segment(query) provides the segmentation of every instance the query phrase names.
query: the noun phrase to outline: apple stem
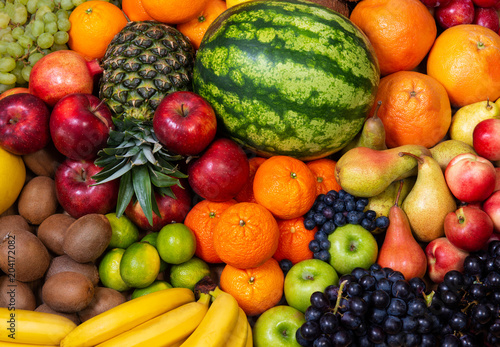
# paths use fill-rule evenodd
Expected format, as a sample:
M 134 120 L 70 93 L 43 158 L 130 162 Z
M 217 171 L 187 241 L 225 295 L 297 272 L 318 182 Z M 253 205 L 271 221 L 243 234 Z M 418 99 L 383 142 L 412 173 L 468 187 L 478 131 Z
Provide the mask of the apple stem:
M 345 280 L 341 282 L 338 290 L 337 297 L 334 309 L 333 310 L 333 314 L 336 314 L 340 306 L 340 302 L 342 297 L 343 290 L 348 281 L 346 280 Z
M 184 109 L 185 104 L 183 103 L 181 103 L 181 114 L 183 117 L 187 117 L 188 115 L 188 111 Z

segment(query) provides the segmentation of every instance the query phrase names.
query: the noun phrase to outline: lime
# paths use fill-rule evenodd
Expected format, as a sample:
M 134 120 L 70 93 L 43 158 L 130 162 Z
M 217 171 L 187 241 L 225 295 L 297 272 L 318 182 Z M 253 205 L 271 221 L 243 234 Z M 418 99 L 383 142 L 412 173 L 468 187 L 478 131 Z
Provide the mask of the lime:
M 180 264 L 185 262 L 192 258 L 195 253 L 196 247 L 196 239 L 194 234 L 191 229 L 182 223 L 173 223 L 165 226 L 160 230 L 157 239 L 157 248 L 161 258 L 166 262 L 170 264 Z
M 157 280 L 156 279 L 153 283 L 148 286 L 144 288 L 136 288 L 133 292 L 131 296 L 132 299 L 145 295 L 161 290 L 166 289 L 172 288 L 171 284 L 165 281 Z
M 118 218 L 115 212 L 106 214 L 106 215 L 111 225 L 112 231 L 112 235 L 111 239 L 109 243 L 109 248 L 113 248 L 117 247 L 125 249 L 133 243 L 138 241 L 139 235 L 139 229 L 127 216 L 123 215 Z
M 125 283 L 121 277 L 120 272 L 120 265 L 125 249 L 119 248 L 115 248 L 110 250 L 105 254 L 100 262 L 99 267 L 99 274 L 102 284 L 106 287 L 114 289 L 118 291 L 125 291 L 131 288 Z
M 141 239 L 141 242 L 147 242 L 154 246 L 156 249 L 157 243 L 157 239 L 159 232 L 151 232 L 145 236 Z M 160 272 L 162 272 L 166 270 L 168 266 L 168 265 L 162 258 L 160 261 Z
M 180 287 L 189 289 L 194 290 L 195 284 L 205 277 L 210 275 L 210 270 L 209 266 L 206 262 L 201 259 L 196 257 L 192 257 L 191 259 L 185 262 L 180 264 L 172 265 L 170 272 L 170 282 L 173 287 Z
M 135 242 L 126 249 L 123 255 L 120 267 L 120 274 L 124 282 L 129 286 L 135 288 L 143 288 L 148 286 L 153 283 L 160 271 L 160 258 L 158 252 L 155 247 L 148 243 L 139 242 Z

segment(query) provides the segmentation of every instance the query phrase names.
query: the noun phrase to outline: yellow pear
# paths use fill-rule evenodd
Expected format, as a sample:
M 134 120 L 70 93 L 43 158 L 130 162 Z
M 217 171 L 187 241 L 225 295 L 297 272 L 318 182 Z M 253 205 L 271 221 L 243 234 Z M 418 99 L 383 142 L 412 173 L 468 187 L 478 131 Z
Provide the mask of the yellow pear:
M 487 100 L 474 103 L 464 106 L 457 110 L 453 116 L 449 131 L 450 139 L 457 140 L 464 142 L 473 147 L 473 132 L 476 125 L 483 120 L 493 118 L 500 118 L 500 102 L 497 101 L 497 103 Z

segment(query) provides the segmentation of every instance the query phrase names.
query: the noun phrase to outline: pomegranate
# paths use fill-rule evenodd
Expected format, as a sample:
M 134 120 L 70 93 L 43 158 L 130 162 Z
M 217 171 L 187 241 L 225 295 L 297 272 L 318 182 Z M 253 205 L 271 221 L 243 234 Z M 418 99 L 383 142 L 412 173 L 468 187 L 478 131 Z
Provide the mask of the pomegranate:
M 51 108 L 63 97 L 69 94 L 76 93 L 92 94 L 94 87 L 94 77 L 103 71 L 97 59 L 88 61 L 81 55 L 75 51 L 67 50 L 60 50 L 48 54 L 42 58 L 34 65 L 30 74 L 29 83 L 29 92 L 37 96 L 47 103 Z

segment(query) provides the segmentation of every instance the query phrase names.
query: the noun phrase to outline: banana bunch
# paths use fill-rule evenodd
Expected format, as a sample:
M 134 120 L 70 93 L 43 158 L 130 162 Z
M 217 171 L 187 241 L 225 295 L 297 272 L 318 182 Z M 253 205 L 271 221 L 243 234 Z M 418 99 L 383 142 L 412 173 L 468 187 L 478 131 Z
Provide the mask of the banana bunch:
M 207 294 L 201 293 L 198 300 L 187 303 L 143 323 L 129 330 L 99 344 L 95 347 L 137 347 L 141 346 L 154 347 L 185 347 L 189 346 L 218 347 L 230 346 L 235 347 L 251 347 L 253 344 L 251 328 L 244 312 L 238 305 L 235 299 L 229 294 L 224 292 L 217 288 L 214 292 Z M 215 299 L 210 304 L 212 297 Z
M 77 327 L 75 323 L 69 319 L 55 314 L 26 310 L 17 309 L 13 310 L 3 307 L 0 310 L 0 346 L 23 346 L 28 347 L 34 345 L 39 347 L 50 346 L 59 346 L 61 340 Z

